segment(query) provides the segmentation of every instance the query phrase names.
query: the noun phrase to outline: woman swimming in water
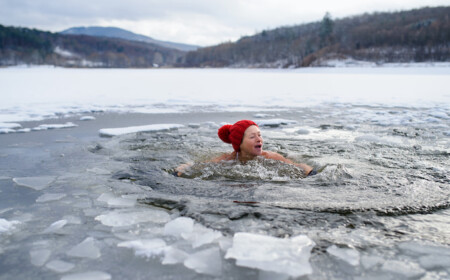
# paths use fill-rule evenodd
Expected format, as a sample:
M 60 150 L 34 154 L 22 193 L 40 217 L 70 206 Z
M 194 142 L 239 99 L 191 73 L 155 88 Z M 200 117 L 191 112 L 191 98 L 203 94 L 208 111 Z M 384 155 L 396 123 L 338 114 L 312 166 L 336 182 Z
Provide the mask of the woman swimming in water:
M 241 120 L 232 125 L 228 124 L 219 128 L 218 133 L 219 138 L 226 143 L 232 144 L 234 150 L 233 152 L 224 154 L 211 160 L 211 162 L 217 162 L 232 160 L 238 160 L 241 162 L 245 162 L 256 159 L 259 156 L 269 159 L 278 160 L 286 163 L 295 165 L 303 169 L 306 176 L 314 175 L 317 173 L 311 166 L 301 163 L 296 163 L 275 152 L 267 151 L 263 151 L 263 139 L 259 128 L 257 124 L 250 120 Z M 174 174 L 180 176 L 190 164 L 183 164 L 176 169 Z

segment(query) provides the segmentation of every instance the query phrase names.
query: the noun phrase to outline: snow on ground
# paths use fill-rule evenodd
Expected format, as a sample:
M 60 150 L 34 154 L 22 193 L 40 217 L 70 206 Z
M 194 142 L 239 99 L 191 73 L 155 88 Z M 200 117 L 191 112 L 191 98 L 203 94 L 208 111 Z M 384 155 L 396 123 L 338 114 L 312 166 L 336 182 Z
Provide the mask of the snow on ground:
M 92 112 L 124 112 L 157 113 L 204 111 L 269 111 L 275 109 L 316 106 L 329 103 L 398 106 L 438 106 L 449 102 L 449 94 L 446 89 L 450 72 L 450 67 L 421 67 L 417 66 L 405 67 L 386 67 L 334 68 L 305 68 L 292 70 L 270 69 L 255 70 L 251 69 L 85 69 L 68 69 L 49 67 L 16 67 L 0 69 L 0 78 L 2 101 L 0 107 L 0 132 L 7 133 L 18 128 L 17 122 L 32 120 L 39 120 L 77 114 L 88 114 Z

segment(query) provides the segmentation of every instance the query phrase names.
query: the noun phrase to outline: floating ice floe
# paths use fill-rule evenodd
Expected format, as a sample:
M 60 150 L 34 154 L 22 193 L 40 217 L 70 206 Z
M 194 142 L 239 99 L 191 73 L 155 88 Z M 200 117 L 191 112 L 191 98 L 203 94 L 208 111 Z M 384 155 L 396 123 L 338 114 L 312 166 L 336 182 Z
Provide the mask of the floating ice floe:
M 78 120 L 83 121 L 88 121 L 95 120 L 96 118 L 92 116 L 83 116 Z
M 15 229 L 15 225 L 20 224 L 20 222 L 18 221 L 9 221 L 5 219 L 1 218 L 0 219 L 0 233 L 2 233 L 10 231 Z
M 360 261 L 360 254 L 357 250 L 349 248 L 340 248 L 335 245 L 330 246 L 332 247 L 327 248 L 327 252 L 331 255 L 332 255 L 348 263 L 353 266 L 355 266 L 359 265 Z
M 100 129 L 99 132 L 100 136 L 109 137 L 110 137 L 127 134 L 131 133 L 144 132 L 148 132 L 165 131 L 179 128 L 184 127 L 183 125 L 179 124 L 152 124 L 154 125 L 137 126 L 118 128 L 108 128 Z
M 18 123 L 0 123 L 0 129 L 18 129 L 23 127 Z
M 420 267 L 417 263 L 411 262 L 406 262 L 394 260 L 387 260 L 389 261 L 385 261 L 382 267 L 382 270 L 392 273 L 398 274 L 406 277 L 407 278 L 418 278 L 421 276 L 425 274 L 425 270 Z
M 67 196 L 65 195 L 67 194 L 59 193 L 49 193 L 39 196 L 36 200 L 36 202 L 41 203 L 49 202 L 52 201 L 56 201 L 61 199 Z
M 59 273 L 63 273 L 67 272 L 71 270 L 75 267 L 75 265 L 71 263 L 59 260 L 54 260 L 49 262 L 44 266 L 47 268 L 51 270 Z
M 163 266 L 164 265 L 169 264 L 173 264 L 182 263 L 186 260 L 189 255 L 185 252 L 173 246 L 167 246 L 164 250 L 164 257 L 162 261 Z
M 281 274 L 286 274 L 292 277 L 298 277 L 312 273 L 312 268 L 309 261 L 311 250 L 316 244 L 306 236 L 302 235 L 284 239 L 274 237 L 242 232 L 234 235 L 232 248 L 227 251 L 225 258 L 231 258 L 236 259 L 236 265 L 243 266 L 268 271 L 275 272 Z
M 222 268 L 222 261 L 219 247 L 214 247 L 200 251 L 188 256 L 184 262 L 185 266 L 199 273 L 206 274 L 214 276 L 220 276 Z
M 259 125 L 257 126 L 263 126 L 278 127 L 282 125 L 294 124 L 298 122 L 294 120 L 278 119 L 268 119 L 266 120 L 258 120 L 255 122 Z
M 98 216 L 94 219 L 98 221 L 107 226 L 118 227 L 129 226 L 143 222 L 164 223 L 170 221 L 170 217 L 168 213 L 162 211 L 156 210 L 134 211 L 130 211 L 118 210 L 116 211 L 112 211 Z
M 43 233 L 52 233 L 62 228 L 67 224 L 67 220 L 59 220 L 51 224 L 48 228 L 43 231 Z
M 31 263 L 35 266 L 40 266 L 44 265 L 50 256 L 51 255 L 51 251 L 47 249 L 38 249 L 30 251 L 30 259 Z
M 131 207 L 135 205 L 136 203 L 136 198 L 134 197 L 117 197 L 114 195 L 110 193 L 104 193 L 98 197 L 97 200 L 100 201 L 107 203 L 109 206 L 124 207 Z
M 28 187 L 37 190 L 42 190 L 48 187 L 56 178 L 57 177 L 51 176 L 43 176 L 39 177 L 25 177 L 13 178 L 13 180 L 17 185 Z
M 145 240 L 137 240 L 122 242 L 117 245 L 119 247 L 134 249 L 137 256 L 144 256 L 149 258 L 153 257 L 158 256 L 164 253 L 164 251 L 166 248 L 166 244 L 164 240 L 157 238 L 153 239 Z
M 92 271 L 88 272 L 78 273 L 66 275 L 61 278 L 61 280 L 109 280 L 111 279 L 111 275 L 107 273 L 100 271 Z
M 101 255 L 100 251 L 96 245 L 95 244 L 95 240 L 93 237 L 89 237 L 77 245 L 75 246 L 67 252 L 67 255 L 75 257 L 84 258 L 96 259 L 100 257 Z
M 191 244 L 193 248 L 197 248 L 203 245 L 207 244 L 212 243 L 222 237 L 222 234 L 218 231 L 207 228 L 200 224 L 194 222 L 191 218 L 185 217 L 180 217 L 171 221 L 165 225 L 164 230 L 164 234 L 174 236 L 178 238 L 182 238 L 186 240 Z
M 56 129 L 69 128 L 71 128 L 79 126 L 71 122 L 68 122 L 64 124 L 43 124 L 36 127 L 31 130 L 35 131 L 46 130 L 52 129 Z

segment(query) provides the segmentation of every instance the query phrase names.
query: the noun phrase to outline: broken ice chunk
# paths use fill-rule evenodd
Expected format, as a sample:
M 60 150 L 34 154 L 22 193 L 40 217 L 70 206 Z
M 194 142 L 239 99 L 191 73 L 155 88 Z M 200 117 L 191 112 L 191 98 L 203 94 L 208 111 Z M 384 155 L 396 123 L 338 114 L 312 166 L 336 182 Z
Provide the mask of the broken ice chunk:
M 75 267 L 75 265 L 71 263 L 62 261 L 60 260 L 54 260 L 47 263 L 46 266 L 49 269 L 59 273 L 63 273 L 69 271 Z
M 167 235 L 171 235 L 180 238 L 183 234 L 186 236 L 191 234 L 193 230 L 194 225 L 194 221 L 190 218 L 184 217 L 179 217 L 167 223 L 164 228 L 164 234 Z
M 420 267 L 417 263 L 407 262 L 392 260 L 388 260 L 384 264 L 383 263 L 382 270 L 402 275 L 406 277 L 407 278 L 418 278 L 424 274 L 425 274 L 425 270 Z
M 72 274 L 67 275 L 62 277 L 61 280 L 109 280 L 111 279 L 111 275 L 107 273 L 100 271 L 89 271 L 91 272 L 87 272 Z
M 144 256 L 149 258 L 152 257 L 157 256 L 163 253 L 166 247 L 166 244 L 164 240 L 157 238 L 153 239 L 145 240 L 137 240 L 122 242 L 117 245 L 118 247 L 122 247 L 134 249 L 137 256 Z
M 360 255 L 358 251 L 354 249 L 348 248 L 339 248 L 335 245 L 330 246 L 332 247 L 327 248 L 327 252 L 332 255 L 350 264 L 350 265 L 355 266 L 359 265 L 360 259 Z
M 206 274 L 214 276 L 220 276 L 222 268 L 222 262 L 219 247 L 215 247 L 213 248 L 207 249 L 193 254 L 187 257 L 188 258 L 184 261 L 184 265 L 189 268 L 194 270 L 198 273 Z
M 164 248 L 164 259 L 162 260 L 162 264 L 172 264 L 183 263 L 186 259 L 188 256 L 189 255 L 185 252 L 172 246 L 171 246 Z
M 35 200 L 37 201 L 35 202 L 42 203 L 59 200 L 65 197 L 66 195 L 67 194 L 59 193 L 47 193 L 49 194 L 44 194 L 40 196 Z
M 55 179 L 57 177 L 51 176 L 43 176 L 39 177 L 25 177 L 13 178 L 13 180 L 17 185 L 28 187 L 37 190 L 42 190 L 49 186 Z
M 88 237 L 83 241 L 79 244 L 75 246 L 67 252 L 67 255 L 75 257 L 86 258 L 96 259 L 100 257 L 101 255 L 100 250 L 96 247 L 95 243 L 95 239 L 91 237 Z
M 21 223 L 18 221 L 9 221 L 5 219 L 1 218 L 0 219 L 0 233 L 7 232 L 11 230 L 15 229 L 15 225 Z
M 67 224 L 67 220 L 60 220 L 51 224 L 48 228 L 43 231 L 43 233 L 51 233 L 56 231 L 62 228 Z
M 298 277 L 312 273 L 312 269 L 309 260 L 311 250 L 315 243 L 306 236 L 301 235 L 286 239 L 277 238 L 273 237 L 249 233 L 235 233 L 233 240 L 233 246 L 227 252 L 225 258 L 235 258 L 237 265 L 285 274 L 294 277 Z
M 107 226 L 116 227 L 128 226 L 136 224 L 143 222 L 164 223 L 170 220 L 169 214 L 165 212 L 157 210 L 131 211 L 118 210 L 120 211 L 113 211 L 96 217 L 95 220 L 99 221 L 103 224 Z
M 51 255 L 51 251 L 47 249 L 38 249 L 30 251 L 30 253 L 31 263 L 35 266 L 40 266 L 44 265 L 50 256 Z
M 202 246 L 202 245 L 211 243 L 218 239 L 222 237 L 222 234 L 218 231 L 207 228 L 200 224 L 195 223 L 193 229 L 190 233 L 183 232 L 181 235 L 183 238 L 191 242 L 193 248 L 196 248 Z

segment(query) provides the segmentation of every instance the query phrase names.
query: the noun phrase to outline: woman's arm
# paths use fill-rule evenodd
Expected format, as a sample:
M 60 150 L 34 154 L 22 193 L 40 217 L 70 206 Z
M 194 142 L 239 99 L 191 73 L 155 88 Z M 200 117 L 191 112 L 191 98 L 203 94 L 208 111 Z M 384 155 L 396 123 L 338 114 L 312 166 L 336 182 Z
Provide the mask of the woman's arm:
M 297 166 L 303 169 L 306 175 L 315 175 L 310 173 L 314 172 L 313 171 L 313 168 L 310 166 L 306 164 L 302 163 L 297 163 L 291 160 L 286 158 L 280 154 L 273 152 L 267 151 L 263 156 L 269 159 L 279 160 L 280 161 Z

